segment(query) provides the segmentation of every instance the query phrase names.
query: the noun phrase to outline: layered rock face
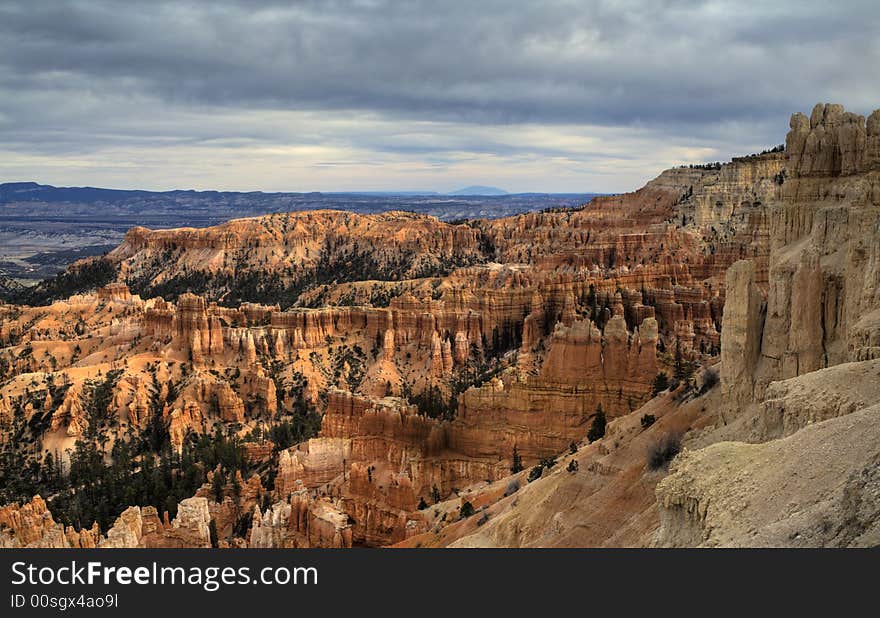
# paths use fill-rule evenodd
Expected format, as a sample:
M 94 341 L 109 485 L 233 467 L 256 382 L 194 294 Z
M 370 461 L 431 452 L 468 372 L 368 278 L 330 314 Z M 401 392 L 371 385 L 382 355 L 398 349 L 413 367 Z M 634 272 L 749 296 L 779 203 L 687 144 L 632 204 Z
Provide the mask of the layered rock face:
M 415 512 L 420 494 L 430 496 L 432 482 L 437 481 L 432 469 L 434 460 L 444 454 L 446 445 L 445 424 L 419 415 L 416 407 L 392 397 L 376 400 L 355 396 L 343 391 L 330 391 L 320 437 L 281 453 L 275 495 L 290 503 L 292 515 L 298 523 L 292 529 L 308 537 L 317 524 L 322 531 L 317 539 L 340 538 L 348 544 L 378 545 L 405 538 L 412 526 L 418 526 L 420 518 Z M 437 461 L 436 474 L 442 486 L 444 469 L 450 474 L 456 469 Z M 326 529 L 326 521 L 333 522 L 335 532 L 331 536 Z M 447 485 L 459 479 L 447 475 Z M 316 539 L 293 541 L 314 544 Z
M 348 548 L 352 547 L 352 528 L 348 515 L 340 510 L 329 501 L 313 499 L 307 490 L 298 490 L 285 502 L 277 502 L 262 514 L 258 508 L 254 511 L 250 542 L 250 546 L 256 548 L 307 548 L 311 547 Z
M 604 337 L 592 322 L 574 321 L 569 328 L 560 323 L 552 335 L 546 357 L 537 375 L 505 383 L 506 376 L 478 389 L 464 392 L 458 415 L 449 428 L 449 444 L 452 449 L 474 457 L 487 457 L 500 451 L 509 458 L 515 446 L 520 455 L 531 461 L 557 452 L 584 436 L 599 406 L 610 416 L 628 414 L 646 400 L 657 371 L 656 347 L 658 326 L 655 319 L 648 317 L 632 335 L 627 332 L 623 315 L 614 315 L 607 324 Z
M 543 385 L 559 385 L 573 389 L 582 388 L 586 385 L 600 384 L 605 398 L 605 409 L 613 413 L 622 406 L 621 399 L 634 395 L 638 397 L 644 394 L 645 378 L 656 373 L 656 344 L 658 336 L 656 319 L 647 317 L 631 335 L 627 330 L 624 315 L 615 315 L 608 321 L 603 335 L 593 322 L 585 321 L 575 321 L 568 327 L 558 324 L 550 341 L 548 352 L 537 380 Z
M 304 487 L 343 496 L 341 507 L 357 522 L 353 528 L 355 542 L 373 544 L 401 540 L 421 527 L 420 518 L 410 516 L 420 499 L 428 500 L 435 491 L 446 497 L 453 489 L 484 479 L 494 480 L 507 476 L 514 448 L 527 463 L 557 452 L 583 437 L 599 404 L 612 416 L 633 410 L 644 400 L 657 369 L 656 356 L 657 327 L 655 319 L 647 317 L 638 331 L 628 335 L 623 314 L 613 316 L 605 329 L 605 336 L 590 322 L 574 321 L 569 328 L 559 323 L 539 375 L 521 382 L 511 373 L 511 386 L 506 387 L 502 379 L 494 378 L 488 385 L 464 391 L 454 420 L 440 421 L 420 416 L 418 408 L 395 398 L 371 399 L 331 390 L 320 436 L 281 455 L 275 490 L 283 497 Z
M 880 168 L 880 110 L 875 110 L 868 118 L 846 111 L 841 104 L 817 104 L 808 119 L 803 113 L 793 114 L 790 125 L 791 130 L 786 139 L 787 167 L 792 177 L 803 178 L 813 177 L 822 178 L 853 175 L 876 171 Z
M 362 215 L 350 212 L 318 210 L 235 220 L 212 228 L 151 231 L 145 228 L 134 228 L 128 232 L 123 243 L 106 257 L 120 269 L 120 277 L 142 295 L 151 296 L 157 291 L 189 287 L 213 300 L 252 300 L 248 297 L 287 296 L 287 290 L 302 289 L 312 284 L 373 279 L 402 280 L 434 273 L 444 274 L 454 267 L 484 261 L 479 231 L 466 225 L 447 225 L 430 216 L 402 212 Z M 297 298 L 295 293 L 283 302 L 290 304 Z M 270 282 L 264 280 L 270 273 L 274 279 Z
M 721 348 L 754 350 L 756 335 L 760 337 L 760 357 L 741 364 L 745 376 L 730 375 L 729 382 L 755 381 L 755 396 L 761 397 L 771 381 L 800 375 L 843 362 L 876 358 L 880 350 L 880 268 L 880 166 L 875 153 L 880 113 L 876 112 L 868 119 L 844 111 L 840 105 L 817 105 L 809 119 L 801 113 L 793 115 L 786 150 L 786 175 L 779 202 L 773 205 L 771 215 L 770 283 L 766 297 L 766 309 L 757 309 L 753 286 L 759 283 L 757 276 L 737 270 L 735 291 L 730 289 L 726 311 L 731 313 L 731 332 Z M 743 313 L 752 315 L 765 311 L 764 325 L 741 329 Z
M 757 285 L 754 262 L 749 261 L 741 261 L 736 263 L 728 270 L 726 282 L 728 301 L 725 305 L 723 317 L 723 344 L 721 350 L 721 369 L 726 402 L 733 410 L 752 401 L 754 392 L 755 372 L 761 353 L 761 333 L 763 329 L 764 311 L 764 299 Z
M 779 175 L 785 167 L 785 155 L 781 153 L 769 153 L 765 155 L 735 158 L 728 164 L 705 168 L 681 167 L 664 171 L 659 177 L 651 181 L 647 186 L 656 188 L 665 187 L 672 189 L 685 186 L 688 191 L 680 198 L 682 203 L 690 207 L 681 213 L 687 217 L 693 217 L 696 226 L 716 225 L 732 229 L 736 223 L 742 223 L 754 216 L 760 216 L 762 206 L 775 197 Z
M 178 514 L 170 524 L 161 521 L 155 507 L 131 507 L 122 513 L 113 526 L 108 530 L 106 539 L 101 539 L 98 543 L 98 547 L 120 548 L 130 548 L 143 547 L 154 548 L 211 547 L 209 528 L 211 518 L 208 507 L 208 499 L 201 497 L 194 497 L 183 500 L 178 507 Z
M 371 399 L 331 390 L 320 436 L 281 454 L 275 492 L 283 499 L 311 489 L 309 513 L 317 503 L 327 507 L 326 495 L 342 497 L 332 505 L 352 518 L 352 537 L 355 543 L 372 545 L 400 541 L 425 529 L 424 520 L 415 512 L 418 501 L 431 499 L 433 492 L 447 497 L 454 489 L 483 479 L 496 480 L 507 476 L 514 447 L 526 462 L 556 453 L 583 437 L 597 406 L 604 401 L 611 415 L 637 397 L 641 402 L 656 371 L 656 320 L 648 317 L 642 325 L 643 341 L 638 332 L 628 337 L 623 315 L 616 315 L 606 328 L 606 340 L 591 323 L 574 322 L 570 328 L 559 324 L 540 375 L 528 383 L 516 382 L 508 390 L 497 377 L 486 386 L 465 391 L 455 418 L 446 422 L 420 416 L 418 408 L 395 398 Z

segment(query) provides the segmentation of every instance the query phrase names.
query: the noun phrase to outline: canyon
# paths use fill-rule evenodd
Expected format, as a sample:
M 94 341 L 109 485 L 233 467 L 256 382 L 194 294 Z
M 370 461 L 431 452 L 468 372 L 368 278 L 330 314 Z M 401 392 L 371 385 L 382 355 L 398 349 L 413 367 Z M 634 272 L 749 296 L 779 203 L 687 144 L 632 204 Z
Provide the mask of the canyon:
M 52 495 L 24 494 L 0 509 L 0 547 L 239 547 L 816 546 L 876 545 L 878 539 L 880 367 L 880 110 L 865 118 L 822 103 L 809 115 L 794 114 L 784 147 L 718 164 L 669 169 L 633 193 L 595 198 L 583 206 L 456 223 L 401 211 L 372 214 L 319 210 L 237 219 L 206 229 L 132 230 L 107 256 L 82 260 L 68 267 L 64 297 L 42 305 L 0 304 L 0 415 L 4 452 L 23 461 L 71 467 L 79 443 L 94 440 L 101 458 L 154 434 L 169 458 L 183 458 L 212 435 L 227 438 L 244 454 L 237 470 L 204 464 L 190 494 L 171 504 L 129 504 L 104 524 L 56 520 Z M 275 444 L 280 423 L 297 427 L 297 439 Z M 142 469 L 155 453 L 141 446 L 131 470 Z M 97 268 L 111 279 L 91 285 Z

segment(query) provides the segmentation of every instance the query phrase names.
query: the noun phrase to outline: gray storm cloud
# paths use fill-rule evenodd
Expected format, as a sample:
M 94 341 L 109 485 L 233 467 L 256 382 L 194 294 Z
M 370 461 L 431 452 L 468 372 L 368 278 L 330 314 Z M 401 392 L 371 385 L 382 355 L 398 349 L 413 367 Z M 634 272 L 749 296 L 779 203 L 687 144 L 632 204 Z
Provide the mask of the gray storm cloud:
M 48 176 L 149 184 L 204 183 L 220 177 L 253 189 L 263 179 L 254 164 L 275 166 L 284 182 L 326 189 L 358 181 L 358 169 L 332 162 L 382 163 L 387 175 L 372 170 L 371 183 L 441 182 L 444 165 L 453 183 L 467 176 L 466 160 L 477 174 L 504 174 L 505 164 L 552 184 L 557 169 L 562 190 L 619 190 L 689 156 L 725 156 L 780 142 L 789 113 L 831 99 L 864 114 L 880 102 L 880 87 L 869 71 L 880 59 L 880 9 L 875 2 L 752 2 L 383 2 L 379 1 L 261 2 L 240 1 L 123 3 L 97 1 L 33 2 L 0 3 L 0 152 L 7 181 L 48 168 Z M 162 174 L 161 160 L 171 158 L 183 164 Z M 630 152 L 626 148 L 653 149 L 653 154 Z M 124 175 L 139 168 L 140 179 Z M 239 172 L 228 175 L 237 158 Z

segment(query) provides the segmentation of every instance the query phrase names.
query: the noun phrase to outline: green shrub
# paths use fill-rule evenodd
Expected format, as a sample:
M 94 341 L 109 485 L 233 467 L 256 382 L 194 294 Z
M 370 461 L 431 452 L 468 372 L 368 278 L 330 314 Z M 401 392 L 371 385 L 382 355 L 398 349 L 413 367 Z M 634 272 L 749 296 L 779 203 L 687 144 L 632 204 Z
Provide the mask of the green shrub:
M 528 482 L 532 482 L 542 477 L 544 467 L 540 464 L 532 468 L 528 476 Z

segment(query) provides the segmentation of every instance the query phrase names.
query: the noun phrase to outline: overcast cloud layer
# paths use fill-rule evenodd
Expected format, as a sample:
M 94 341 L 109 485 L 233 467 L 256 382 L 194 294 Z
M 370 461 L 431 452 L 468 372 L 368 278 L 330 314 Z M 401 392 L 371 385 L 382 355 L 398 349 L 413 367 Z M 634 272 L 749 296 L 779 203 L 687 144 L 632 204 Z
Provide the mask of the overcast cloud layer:
M 730 158 L 782 142 L 791 111 L 808 111 L 816 101 L 836 101 L 861 114 L 880 106 L 880 5 L 876 2 L 712 2 L 681 0 L 630 2 L 384 2 L 379 0 L 294 2 L 212 0 L 205 3 L 0 0 L 0 181 L 31 180 L 55 184 L 161 189 L 180 188 L 258 190 L 452 189 L 469 184 L 493 184 L 511 191 L 620 191 L 634 189 L 669 165 Z

